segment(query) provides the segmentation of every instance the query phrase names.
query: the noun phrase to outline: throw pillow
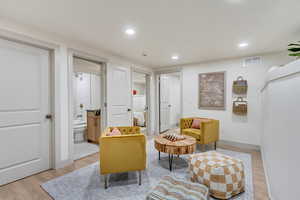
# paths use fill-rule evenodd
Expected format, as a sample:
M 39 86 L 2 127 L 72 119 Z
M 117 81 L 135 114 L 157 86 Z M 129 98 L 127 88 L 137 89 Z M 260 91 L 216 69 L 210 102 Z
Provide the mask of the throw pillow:
M 107 133 L 107 136 L 120 136 L 121 134 L 121 133 L 118 128 L 113 128 L 113 130 L 111 132 Z
M 199 129 L 201 128 L 201 119 L 193 119 L 192 126 L 192 128 Z
M 200 118 L 195 118 L 194 120 L 193 118 L 192 128 L 199 129 L 201 129 L 201 122 L 209 122 L 212 120 L 208 119 Z

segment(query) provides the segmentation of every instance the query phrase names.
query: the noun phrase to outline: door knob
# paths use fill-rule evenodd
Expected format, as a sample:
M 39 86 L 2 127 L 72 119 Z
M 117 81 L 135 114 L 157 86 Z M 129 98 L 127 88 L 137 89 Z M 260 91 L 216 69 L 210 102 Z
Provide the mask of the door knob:
M 132 110 L 129 108 L 126 110 L 129 112 Z
M 52 117 L 52 114 L 47 114 L 46 117 L 46 119 L 52 119 L 53 115 Z

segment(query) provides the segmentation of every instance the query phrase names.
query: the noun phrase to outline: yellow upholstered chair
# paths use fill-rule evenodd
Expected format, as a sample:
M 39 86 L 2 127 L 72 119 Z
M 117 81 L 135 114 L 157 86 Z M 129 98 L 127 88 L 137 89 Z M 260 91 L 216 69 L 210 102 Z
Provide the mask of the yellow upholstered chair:
M 111 131 L 114 128 L 107 128 L 101 135 L 99 139 L 100 151 L 100 174 L 105 175 L 105 189 L 108 185 L 108 174 L 115 173 L 119 173 L 131 171 L 139 171 L 139 186 L 141 183 L 141 170 L 146 170 L 146 140 L 145 135 L 141 134 L 139 127 L 115 127 L 119 129 L 122 135 L 118 136 L 107 136 L 107 133 Z
M 184 135 L 188 135 L 193 137 L 196 139 L 197 143 L 202 145 L 202 150 L 205 151 L 205 144 L 215 143 L 214 144 L 215 150 L 216 148 L 217 143 L 216 143 L 219 139 L 219 121 L 217 120 L 205 118 L 191 117 L 193 118 L 182 118 L 180 122 L 180 133 Z M 201 122 L 200 129 L 198 129 L 192 128 L 192 123 L 195 118 L 199 119 L 203 119 Z

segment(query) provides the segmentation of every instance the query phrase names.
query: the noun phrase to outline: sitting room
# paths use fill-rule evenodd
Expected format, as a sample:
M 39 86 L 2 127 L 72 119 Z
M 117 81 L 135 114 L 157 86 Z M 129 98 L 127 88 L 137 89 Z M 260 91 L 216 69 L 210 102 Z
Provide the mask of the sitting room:
M 29 0 L 25 1 L 2 0 L 0 8 L 0 175 L 0 200 L 226 200 L 297 200 L 300 195 L 298 187 L 300 160 L 298 154 L 300 102 L 300 28 L 299 1 L 269 0 L 206 0 L 202 1 L 156 0 L 109 1 L 101 0 L 80 1 L 76 0 Z

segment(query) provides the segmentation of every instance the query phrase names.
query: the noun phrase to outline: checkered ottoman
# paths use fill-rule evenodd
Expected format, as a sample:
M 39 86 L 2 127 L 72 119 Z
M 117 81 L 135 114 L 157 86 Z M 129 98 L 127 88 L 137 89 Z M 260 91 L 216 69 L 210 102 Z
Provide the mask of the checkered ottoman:
M 209 152 L 190 155 L 189 160 L 189 168 L 191 176 L 191 180 L 194 182 L 198 182 L 207 186 L 210 191 L 210 195 L 219 199 L 228 199 L 244 191 L 245 181 L 244 166 L 242 161 L 219 153 L 214 151 Z
M 146 200 L 207 200 L 208 198 L 208 192 L 209 194 L 208 188 L 204 185 L 198 183 L 194 183 L 173 177 L 169 176 L 164 176 L 161 180 L 157 186 L 148 194 Z

